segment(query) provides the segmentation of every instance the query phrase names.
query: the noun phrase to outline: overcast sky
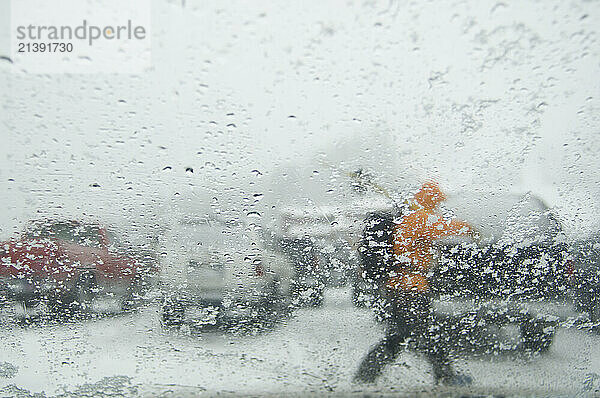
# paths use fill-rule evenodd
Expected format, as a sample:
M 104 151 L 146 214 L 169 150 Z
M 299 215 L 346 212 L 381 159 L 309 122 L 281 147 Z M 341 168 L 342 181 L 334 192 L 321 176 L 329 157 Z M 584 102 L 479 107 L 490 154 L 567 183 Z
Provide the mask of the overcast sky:
M 347 170 L 364 167 L 389 189 L 398 192 L 434 177 L 450 192 L 533 191 L 558 209 L 572 235 L 597 230 L 600 210 L 599 133 L 599 49 L 600 3 L 572 1 L 519 2 L 512 5 L 492 1 L 388 2 L 351 1 L 327 2 L 213 2 L 152 1 L 152 68 L 139 75 L 99 74 L 24 74 L 16 64 L 0 61 L 1 129 L 5 143 L 0 150 L 0 196 L 7 205 L 0 220 L 3 238 L 41 211 L 77 217 L 80 213 L 123 226 L 169 209 L 175 193 L 201 192 L 204 199 L 248 192 L 283 197 L 311 190 L 278 183 L 281 170 L 296 170 L 299 185 L 317 171 L 317 184 L 337 186 L 343 182 L 330 179 L 332 167 Z M 0 0 L 0 51 L 8 53 L 8 1 Z

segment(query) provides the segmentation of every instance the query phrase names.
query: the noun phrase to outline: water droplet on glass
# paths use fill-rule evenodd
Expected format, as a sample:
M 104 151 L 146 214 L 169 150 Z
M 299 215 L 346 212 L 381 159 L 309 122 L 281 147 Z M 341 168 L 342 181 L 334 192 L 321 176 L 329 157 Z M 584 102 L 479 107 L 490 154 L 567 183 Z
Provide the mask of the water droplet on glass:
M 193 168 L 191 167 L 186 167 L 185 172 L 191 174 L 194 172 Z
M 252 211 L 247 213 L 247 217 L 252 218 L 259 218 L 261 217 L 260 213 L 255 211 Z

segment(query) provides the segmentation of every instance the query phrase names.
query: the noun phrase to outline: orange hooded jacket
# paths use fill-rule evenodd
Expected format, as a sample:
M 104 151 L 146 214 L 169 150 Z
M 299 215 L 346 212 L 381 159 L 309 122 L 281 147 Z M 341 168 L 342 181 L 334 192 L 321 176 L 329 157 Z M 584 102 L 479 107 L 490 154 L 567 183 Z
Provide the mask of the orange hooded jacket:
M 394 237 L 395 271 L 386 283 L 389 288 L 424 293 L 430 289 L 426 275 L 433 261 L 433 244 L 435 240 L 448 236 L 457 235 L 466 235 L 473 232 L 472 227 L 467 223 L 456 220 L 445 220 L 435 212 L 436 206 L 447 198 L 436 183 L 429 182 L 424 184 L 419 192 L 415 196 L 414 211 L 404 216 L 394 229 Z

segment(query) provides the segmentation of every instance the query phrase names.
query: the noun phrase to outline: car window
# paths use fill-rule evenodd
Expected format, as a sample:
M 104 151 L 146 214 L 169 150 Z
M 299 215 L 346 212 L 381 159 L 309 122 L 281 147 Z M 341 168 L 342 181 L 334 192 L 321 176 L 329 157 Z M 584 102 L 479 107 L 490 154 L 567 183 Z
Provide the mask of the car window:
M 92 247 L 102 247 L 102 238 L 99 228 L 92 226 L 88 226 L 71 223 L 51 223 L 43 222 L 28 231 L 26 235 L 27 238 L 49 238 L 68 242 L 83 246 Z
M 57 239 L 88 247 L 102 247 L 102 240 L 99 229 L 93 226 L 89 226 L 66 224 L 53 224 L 48 235 Z

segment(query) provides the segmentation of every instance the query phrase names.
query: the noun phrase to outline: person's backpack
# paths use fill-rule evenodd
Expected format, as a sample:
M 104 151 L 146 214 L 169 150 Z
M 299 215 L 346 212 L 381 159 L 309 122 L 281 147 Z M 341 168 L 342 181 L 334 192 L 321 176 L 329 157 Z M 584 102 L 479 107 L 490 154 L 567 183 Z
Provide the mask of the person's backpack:
M 385 278 L 393 265 L 393 250 L 394 214 L 390 212 L 374 212 L 367 215 L 365 222 L 363 233 L 358 250 L 360 254 L 363 277 L 367 282 L 374 282 L 377 284 Z

